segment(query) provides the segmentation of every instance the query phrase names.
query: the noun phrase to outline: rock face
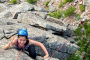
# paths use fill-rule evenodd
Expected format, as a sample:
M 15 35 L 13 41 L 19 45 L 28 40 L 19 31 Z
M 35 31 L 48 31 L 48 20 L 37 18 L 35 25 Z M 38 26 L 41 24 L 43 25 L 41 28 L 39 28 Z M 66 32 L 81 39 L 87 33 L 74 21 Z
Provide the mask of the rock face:
M 54 12 L 55 12 L 55 7 L 51 6 L 49 6 L 49 11 Z
M 19 23 L 18 24 L 10 25 L 5 25 L 0 28 L 4 28 L 3 29 L 5 33 L 5 38 L 11 37 L 11 36 L 15 35 L 18 30 L 19 29 L 24 28 L 25 30 L 26 28 L 29 34 L 29 38 L 43 43 L 47 49 L 50 55 L 51 56 L 55 51 L 56 50 L 61 46 L 63 45 L 61 44 L 65 44 L 63 43 L 67 40 L 61 37 L 55 36 L 52 34 L 46 31 L 45 31 L 32 27 L 31 26 Z M 61 59 L 66 58 L 70 57 L 68 56 L 75 50 L 76 52 L 79 47 L 73 44 L 70 44 L 68 40 L 67 44 L 66 42 L 65 45 L 58 51 L 54 57 L 57 58 Z M 43 56 L 44 56 L 44 53 L 41 48 L 36 46 L 36 49 L 37 53 Z M 11 51 L 13 51 L 12 49 Z
M 27 24 L 40 26 L 51 30 L 60 31 L 60 32 L 66 30 L 66 27 L 62 26 L 59 25 L 48 21 L 42 19 L 38 16 L 34 14 L 31 13 L 33 12 L 26 12 L 28 13 L 23 13 L 22 12 L 21 17 L 22 15 L 21 20 L 19 19 L 21 22 Z M 27 17 L 26 18 L 26 16 L 27 16 Z
M 50 17 L 47 20 L 47 16 L 49 12 L 49 11 L 43 8 L 33 5 L 26 3 L 28 2 L 23 2 L 23 3 L 10 6 L 10 9 L 8 9 L 4 11 L 3 10 L 0 14 L 0 46 L 1 50 L 0 51 L 0 60 L 8 59 L 9 60 L 14 60 L 18 54 L 18 51 L 16 49 L 12 49 L 4 50 L 1 48 L 10 41 L 6 40 L 15 35 L 16 35 L 18 30 L 21 29 L 27 29 L 29 36 L 29 38 L 40 42 L 44 44 L 49 53 L 49 54 L 51 57 L 53 53 L 60 47 L 62 48 L 55 54 L 51 60 L 63 60 L 65 58 L 69 58 L 70 54 L 74 52 L 75 50 L 75 52 L 80 48 L 77 45 L 69 43 L 71 42 L 69 41 L 68 41 L 64 38 L 60 36 L 55 35 L 48 31 L 47 30 L 50 30 L 54 31 L 58 33 L 59 31 L 59 33 L 62 32 L 69 32 L 66 35 L 70 34 L 68 35 L 72 34 L 70 30 L 68 31 L 67 28 L 63 22 L 61 21 L 56 22 L 55 19 Z M 32 60 L 31 58 L 26 55 L 22 53 L 21 54 L 19 58 L 19 60 Z M 37 53 L 42 56 L 44 56 L 44 54 L 43 50 L 39 47 L 35 46 L 36 48 Z M 39 60 L 43 57 L 38 56 L 40 57 L 37 57 L 37 60 Z M 51 22 L 52 18 L 54 22 Z M 48 60 L 48 58 L 45 59 Z M 35 28 L 38 27 L 40 28 Z M 43 29 L 48 29 L 46 30 Z M 10 53 L 12 54 L 7 54 Z M 14 58 L 9 58 L 12 57 Z M 26 57 L 23 57 L 24 56 Z
M 47 16 L 46 20 L 52 22 L 60 25 L 61 26 L 66 26 L 64 22 L 61 20 L 48 16 Z
M 84 0 L 84 5 L 90 5 L 90 0 Z
M 4 11 L 5 9 L 1 3 L 0 6 L 0 12 Z

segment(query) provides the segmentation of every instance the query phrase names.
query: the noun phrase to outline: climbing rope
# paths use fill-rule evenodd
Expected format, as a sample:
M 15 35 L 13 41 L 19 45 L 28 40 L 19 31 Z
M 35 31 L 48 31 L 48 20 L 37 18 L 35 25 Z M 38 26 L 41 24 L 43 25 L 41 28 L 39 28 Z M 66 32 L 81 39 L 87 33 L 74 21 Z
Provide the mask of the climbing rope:
M 16 60 L 18 60 L 18 58 L 20 54 L 23 50 L 20 50 L 19 54 L 18 55 Z
M 48 60 L 50 60 L 56 53 L 57 52 L 58 52 L 59 49 L 60 50 L 61 49 L 63 45 L 68 41 L 68 40 L 64 42 L 64 44 L 63 43 L 60 48 L 56 49 L 58 50 L 51 56 Z
M 56 51 L 48 60 L 50 60 L 56 53 L 57 51 L 58 53 L 58 49 L 59 51 L 62 47 L 68 40 L 66 40 Z M 68 38 L 69 40 L 71 38 L 73 34 Z

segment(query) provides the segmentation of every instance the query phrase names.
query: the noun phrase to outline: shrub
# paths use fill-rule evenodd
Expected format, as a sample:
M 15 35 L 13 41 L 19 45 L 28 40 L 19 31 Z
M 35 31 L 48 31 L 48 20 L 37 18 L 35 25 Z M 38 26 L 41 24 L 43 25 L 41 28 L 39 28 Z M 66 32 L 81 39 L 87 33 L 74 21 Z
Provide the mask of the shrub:
M 79 52 L 80 51 L 81 52 L 86 51 L 87 41 L 87 40 L 88 39 L 85 38 L 81 39 L 79 43 L 76 45 L 80 46 Z
M 90 60 L 90 54 L 86 53 L 85 52 L 84 59 L 82 60 Z
M 82 28 L 82 26 L 78 27 L 75 31 L 74 29 L 74 34 L 80 37 L 82 36 L 82 33 L 80 31 Z
M 27 0 L 27 2 L 31 4 L 34 4 L 38 1 L 36 0 Z
M 68 2 L 72 2 L 74 0 L 65 0 L 63 1 L 61 0 L 58 7 L 60 8 L 61 7 Z
M 85 20 L 84 24 L 77 28 L 76 30 L 74 31 L 75 35 L 76 35 L 81 38 L 78 39 L 77 37 L 76 40 L 79 40 L 77 44 L 81 48 L 79 49 L 79 53 L 82 54 L 82 52 L 85 52 L 85 54 L 83 55 L 82 60 L 90 60 L 90 24 L 87 24 L 89 22 L 89 20 Z M 84 28 L 85 29 L 85 34 L 83 36 L 81 36 L 82 35 L 82 33 L 80 34 L 80 30 L 81 30 L 81 28 Z M 83 26 L 83 27 L 82 26 Z
M 75 54 L 72 54 L 68 60 L 81 60 L 79 55 Z
M 77 20 L 81 19 L 79 14 L 76 14 L 76 18 Z
M 75 10 L 75 7 L 71 7 L 69 8 L 65 11 L 64 16 L 65 17 L 69 16 L 73 14 Z
M 63 2 L 61 0 L 58 7 L 59 7 L 59 8 L 63 6 Z
M 51 12 L 50 11 L 49 16 L 59 19 L 61 17 L 63 17 L 62 12 L 64 11 L 57 11 L 55 12 Z
M 87 49 L 87 53 L 90 53 L 90 44 Z
M 48 1 L 43 5 L 47 6 L 48 6 L 48 5 L 50 1 Z
M 64 0 L 65 3 L 74 1 L 72 0 Z
M 78 37 L 73 39 L 76 41 L 80 40 L 79 39 Z
M 80 10 L 83 11 L 85 10 L 85 6 L 84 5 L 80 5 Z
M 10 3 L 15 4 L 17 4 L 17 0 L 11 0 Z
M 86 37 L 90 39 L 90 24 L 89 24 L 86 30 Z

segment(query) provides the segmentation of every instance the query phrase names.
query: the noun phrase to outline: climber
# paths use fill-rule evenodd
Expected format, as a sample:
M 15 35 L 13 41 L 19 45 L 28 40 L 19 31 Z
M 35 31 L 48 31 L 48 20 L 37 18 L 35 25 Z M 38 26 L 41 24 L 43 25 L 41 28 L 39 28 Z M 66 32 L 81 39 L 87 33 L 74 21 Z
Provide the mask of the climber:
M 85 19 L 82 19 L 80 23 L 82 26 L 84 23 Z
M 36 57 L 36 53 L 34 44 L 35 45 L 40 46 L 44 52 L 45 54 L 46 55 L 42 58 L 44 59 L 48 57 L 49 55 L 45 47 L 42 43 L 29 39 L 28 38 L 28 34 L 27 30 L 23 29 L 20 29 L 18 32 L 17 36 L 14 36 L 9 39 L 12 39 L 12 41 L 11 41 L 6 45 L 2 48 L 5 50 L 13 46 L 13 45 L 17 48 L 15 49 L 22 50 L 23 48 L 23 52 L 25 50 L 29 52 L 29 56 L 33 58 L 34 60 Z

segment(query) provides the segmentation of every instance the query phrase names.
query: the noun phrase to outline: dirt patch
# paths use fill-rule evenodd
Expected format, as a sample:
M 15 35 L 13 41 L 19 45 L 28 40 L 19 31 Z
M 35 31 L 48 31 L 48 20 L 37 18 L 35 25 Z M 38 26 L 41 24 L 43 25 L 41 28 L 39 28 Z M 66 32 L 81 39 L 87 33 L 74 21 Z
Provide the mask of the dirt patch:
M 75 14 L 72 15 L 64 19 L 65 22 L 69 24 L 70 24 L 76 21 Z
M 86 17 L 90 18 L 90 6 L 87 6 L 85 16 L 88 16 Z

